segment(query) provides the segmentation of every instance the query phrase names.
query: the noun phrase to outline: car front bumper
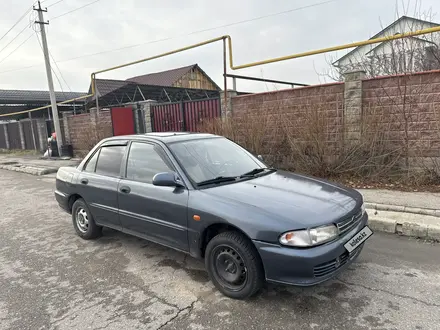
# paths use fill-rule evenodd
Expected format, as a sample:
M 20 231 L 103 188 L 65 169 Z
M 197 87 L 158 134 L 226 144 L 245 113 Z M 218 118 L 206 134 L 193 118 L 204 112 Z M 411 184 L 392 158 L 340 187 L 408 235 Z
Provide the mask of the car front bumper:
M 357 259 L 363 247 L 363 244 L 350 253 L 345 249 L 344 244 L 348 241 L 368 223 L 368 215 L 365 213 L 358 225 L 339 239 L 322 245 L 310 248 L 292 248 L 283 246 L 278 244 L 274 244 L 258 241 L 253 241 L 261 257 L 264 267 L 266 275 L 266 281 L 271 282 L 301 286 L 311 286 L 329 280 L 344 270 Z

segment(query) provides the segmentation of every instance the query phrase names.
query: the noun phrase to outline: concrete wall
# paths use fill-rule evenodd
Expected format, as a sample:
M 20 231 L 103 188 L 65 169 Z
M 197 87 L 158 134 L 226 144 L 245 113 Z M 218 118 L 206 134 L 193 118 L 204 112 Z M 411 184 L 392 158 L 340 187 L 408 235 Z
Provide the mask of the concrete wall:
M 0 149 L 23 149 L 44 152 L 47 146 L 47 131 L 45 119 L 40 118 L 31 120 L 27 119 L 19 121 L 0 123 Z

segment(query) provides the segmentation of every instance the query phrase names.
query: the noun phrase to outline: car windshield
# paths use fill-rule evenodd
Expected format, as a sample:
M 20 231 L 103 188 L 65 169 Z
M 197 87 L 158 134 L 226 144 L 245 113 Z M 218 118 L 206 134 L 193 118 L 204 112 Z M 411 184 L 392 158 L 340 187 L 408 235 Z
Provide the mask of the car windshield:
M 222 177 L 238 177 L 259 168 L 264 168 L 265 165 L 241 147 L 233 142 L 225 138 L 211 138 L 207 139 L 201 139 L 179 142 L 171 144 L 170 148 L 179 162 L 193 182 L 198 183 Z

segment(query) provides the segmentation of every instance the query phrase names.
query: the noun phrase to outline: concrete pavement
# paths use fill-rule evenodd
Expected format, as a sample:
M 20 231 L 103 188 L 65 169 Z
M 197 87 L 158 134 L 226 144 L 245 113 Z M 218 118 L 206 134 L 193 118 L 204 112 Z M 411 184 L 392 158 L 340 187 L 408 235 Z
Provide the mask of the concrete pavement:
M 53 175 L 40 177 L 0 170 L 0 329 L 259 329 L 435 329 L 440 322 L 440 245 L 407 238 L 377 233 L 368 241 L 358 261 L 336 279 L 311 288 L 299 288 L 268 286 L 260 295 L 249 301 L 235 301 L 220 295 L 209 281 L 202 263 L 183 254 L 112 230 L 105 230 L 103 237 L 95 241 L 85 241 L 76 236 L 69 217 L 57 207 L 53 194 Z
M 374 230 L 391 233 L 395 233 L 406 236 L 417 237 L 430 240 L 440 241 L 440 193 L 416 192 L 406 192 L 374 189 L 370 190 L 366 189 L 360 189 L 364 199 L 370 218 L 370 225 Z
M 0 169 L 30 174 L 39 176 L 57 172 L 58 169 L 63 166 L 75 166 L 80 163 L 80 159 L 70 159 L 48 158 L 43 158 L 40 156 L 29 154 L 18 155 L 10 154 L 0 154 Z
M 363 196 L 365 201 L 371 203 L 375 203 L 387 205 L 392 205 L 406 207 L 417 208 L 436 209 L 440 209 L 440 193 L 420 192 L 405 192 L 381 189 L 359 189 Z

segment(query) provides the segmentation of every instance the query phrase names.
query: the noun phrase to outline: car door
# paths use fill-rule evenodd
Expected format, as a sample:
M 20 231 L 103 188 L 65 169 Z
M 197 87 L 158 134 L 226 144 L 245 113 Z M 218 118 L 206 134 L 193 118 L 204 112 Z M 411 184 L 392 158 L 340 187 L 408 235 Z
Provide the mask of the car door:
M 188 189 L 180 187 L 159 187 L 152 184 L 154 175 L 158 173 L 174 171 L 173 165 L 161 146 L 152 143 L 138 142 L 133 141 L 130 146 L 126 163 L 125 176 L 119 183 L 118 192 L 120 221 L 123 227 L 123 231 L 132 234 L 181 250 L 188 251 L 187 215 Z
M 105 226 L 120 230 L 122 229 L 118 213 L 118 185 L 121 178 L 121 166 L 123 157 L 127 147 L 127 141 L 114 141 L 104 144 L 93 154 L 85 165 L 78 177 L 78 193 L 81 195 L 88 205 L 96 223 Z

